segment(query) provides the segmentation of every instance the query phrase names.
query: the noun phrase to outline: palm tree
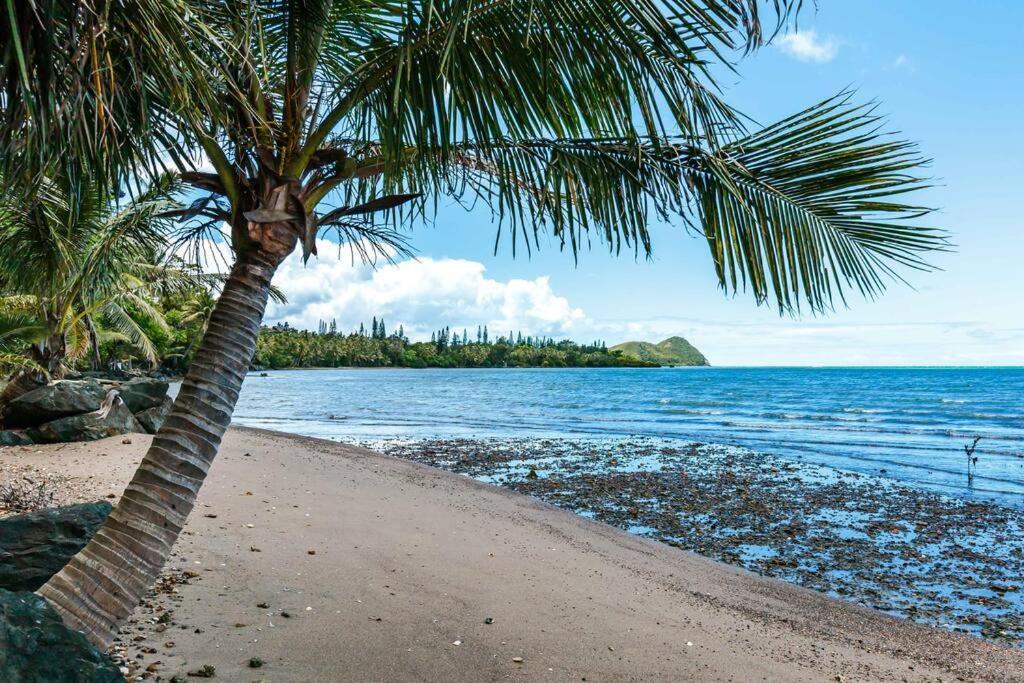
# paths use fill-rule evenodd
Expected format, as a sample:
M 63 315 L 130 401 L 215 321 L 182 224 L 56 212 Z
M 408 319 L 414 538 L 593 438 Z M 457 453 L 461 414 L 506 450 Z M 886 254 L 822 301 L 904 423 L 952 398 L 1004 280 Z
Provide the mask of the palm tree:
M 81 359 L 91 352 L 96 360 L 100 337 L 128 342 L 150 361 L 156 361 L 155 350 L 140 321 L 167 328 L 162 315 L 152 302 L 167 290 L 191 283 L 188 273 L 164 255 L 167 245 L 165 237 L 167 219 L 158 216 L 174 205 L 166 198 L 171 189 L 169 177 L 155 183 L 147 192 L 120 206 L 106 202 L 105 193 L 80 178 L 74 180 L 45 178 L 30 203 L 8 197 L 0 204 L 0 312 L 22 319 L 23 353 L 31 360 L 5 388 L 0 407 L 21 392 L 65 371 L 67 362 Z M 35 333 L 30 340 L 24 332 Z
M 713 73 L 731 50 L 756 48 L 763 40 L 759 0 L 443 0 L 437 1 L 241 0 L 228 3 L 196 3 L 215 42 L 193 41 L 190 49 L 219 65 L 204 82 L 216 93 L 209 107 L 179 106 L 167 112 L 163 123 L 198 141 L 213 172 L 186 169 L 181 178 L 204 193 L 184 214 L 188 235 L 197 238 L 225 224 L 235 260 L 173 408 L 116 508 L 85 549 L 39 591 L 75 629 L 105 646 L 158 574 L 187 518 L 228 424 L 253 353 L 275 270 L 296 247 L 309 258 L 322 231 L 335 230 L 366 258 L 403 248 L 398 227 L 431 210 L 442 197 L 487 203 L 514 251 L 535 248 L 542 231 L 573 252 L 595 242 L 617 251 L 651 252 L 650 225 L 677 220 L 705 237 L 723 289 L 750 289 L 759 302 L 771 301 L 781 310 L 826 310 L 854 290 L 875 297 L 900 267 L 925 268 L 924 252 L 944 246 L 942 234 L 914 223 L 927 212 L 900 199 L 925 184 L 915 174 L 922 161 L 912 145 L 880 134 L 878 117 L 843 94 L 753 133 L 719 96 Z M 771 2 L 783 21 L 798 0 Z

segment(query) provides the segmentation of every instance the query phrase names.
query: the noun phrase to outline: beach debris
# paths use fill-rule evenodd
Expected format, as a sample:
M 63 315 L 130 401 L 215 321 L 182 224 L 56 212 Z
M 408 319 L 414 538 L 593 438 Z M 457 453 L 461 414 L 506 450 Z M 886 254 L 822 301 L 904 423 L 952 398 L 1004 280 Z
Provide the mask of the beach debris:
M 291 614 L 287 611 L 282 610 L 279 615 L 284 618 L 290 618 Z
M 258 548 L 254 546 L 250 546 L 250 551 L 253 552 L 262 552 L 261 549 Z
M 256 604 L 256 606 L 261 609 L 267 609 L 269 604 L 265 602 L 261 602 Z
M 493 624 L 493 618 L 491 617 L 486 617 L 483 623 L 488 625 Z
M 214 666 L 209 664 L 205 664 L 195 670 L 188 672 L 188 676 L 192 677 L 207 678 L 211 678 L 215 676 L 216 670 Z
M 306 551 L 308 555 L 316 555 L 316 550 L 312 549 L 310 549 Z
M 248 662 L 248 666 L 251 668 L 261 668 L 265 662 L 261 658 L 257 657 L 251 657 Z
M 519 664 L 525 663 L 524 662 L 524 658 L 520 656 L 514 656 L 516 657 L 512 657 L 512 662 Z
M 122 439 L 121 443 L 125 445 L 129 445 L 132 444 L 132 439 L 127 437 L 123 439 Z
M 461 640 L 456 640 L 451 643 L 455 646 L 460 646 L 462 642 Z
M 531 467 L 528 472 L 526 476 L 526 478 L 531 479 L 537 479 L 538 475 L 536 469 L 533 467 Z
M 971 444 L 965 444 L 963 447 L 967 460 L 967 474 L 968 486 L 972 486 L 978 462 L 978 457 L 974 455 L 978 444 L 982 437 L 980 436 L 976 436 Z

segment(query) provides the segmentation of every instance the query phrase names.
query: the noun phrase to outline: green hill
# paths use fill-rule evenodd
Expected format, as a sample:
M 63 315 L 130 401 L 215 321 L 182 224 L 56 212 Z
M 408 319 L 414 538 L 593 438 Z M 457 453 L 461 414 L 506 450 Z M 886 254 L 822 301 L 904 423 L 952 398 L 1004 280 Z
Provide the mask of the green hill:
M 612 347 L 611 351 L 619 351 L 644 361 L 657 363 L 666 366 L 708 366 L 709 364 L 705 356 L 685 339 L 681 337 L 675 336 L 654 344 L 648 342 L 636 341 L 625 342 Z

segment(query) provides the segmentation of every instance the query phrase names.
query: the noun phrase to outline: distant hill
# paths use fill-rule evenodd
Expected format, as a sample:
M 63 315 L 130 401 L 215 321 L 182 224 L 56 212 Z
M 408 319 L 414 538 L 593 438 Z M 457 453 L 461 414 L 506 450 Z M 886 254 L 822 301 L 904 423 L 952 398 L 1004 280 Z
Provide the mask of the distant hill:
M 632 356 L 641 360 L 667 366 L 709 366 L 708 361 L 702 353 L 682 337 L 674 336 L 655 344 L 641 341 L 635 341 L 625 342 L 612 347 L 611 351 L 620 351 L 627 355 Z

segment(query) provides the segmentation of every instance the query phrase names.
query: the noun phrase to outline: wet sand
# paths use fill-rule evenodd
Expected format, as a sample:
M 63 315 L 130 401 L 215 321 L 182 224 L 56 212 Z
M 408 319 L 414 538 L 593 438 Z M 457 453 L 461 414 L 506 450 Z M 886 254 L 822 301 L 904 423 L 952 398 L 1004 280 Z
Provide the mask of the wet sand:
M 922 627 L 639 537 L 506 490 L 414 463 L 328 442 L 248 429 L 231 429 L 157 593 L 141 607 L 121 638 L 134 673 L 167 679 L 212 665 L 219 681 L 501 680 L 849 681 L 1024 680 L 1024 652 L 965 636 Z M 24 468 L 67 476 L 77 500 L 120 493 L 149 440 L 135 435 L 127 445 L 119 437 L 89 444 L 0 448 L 0 479 Z

